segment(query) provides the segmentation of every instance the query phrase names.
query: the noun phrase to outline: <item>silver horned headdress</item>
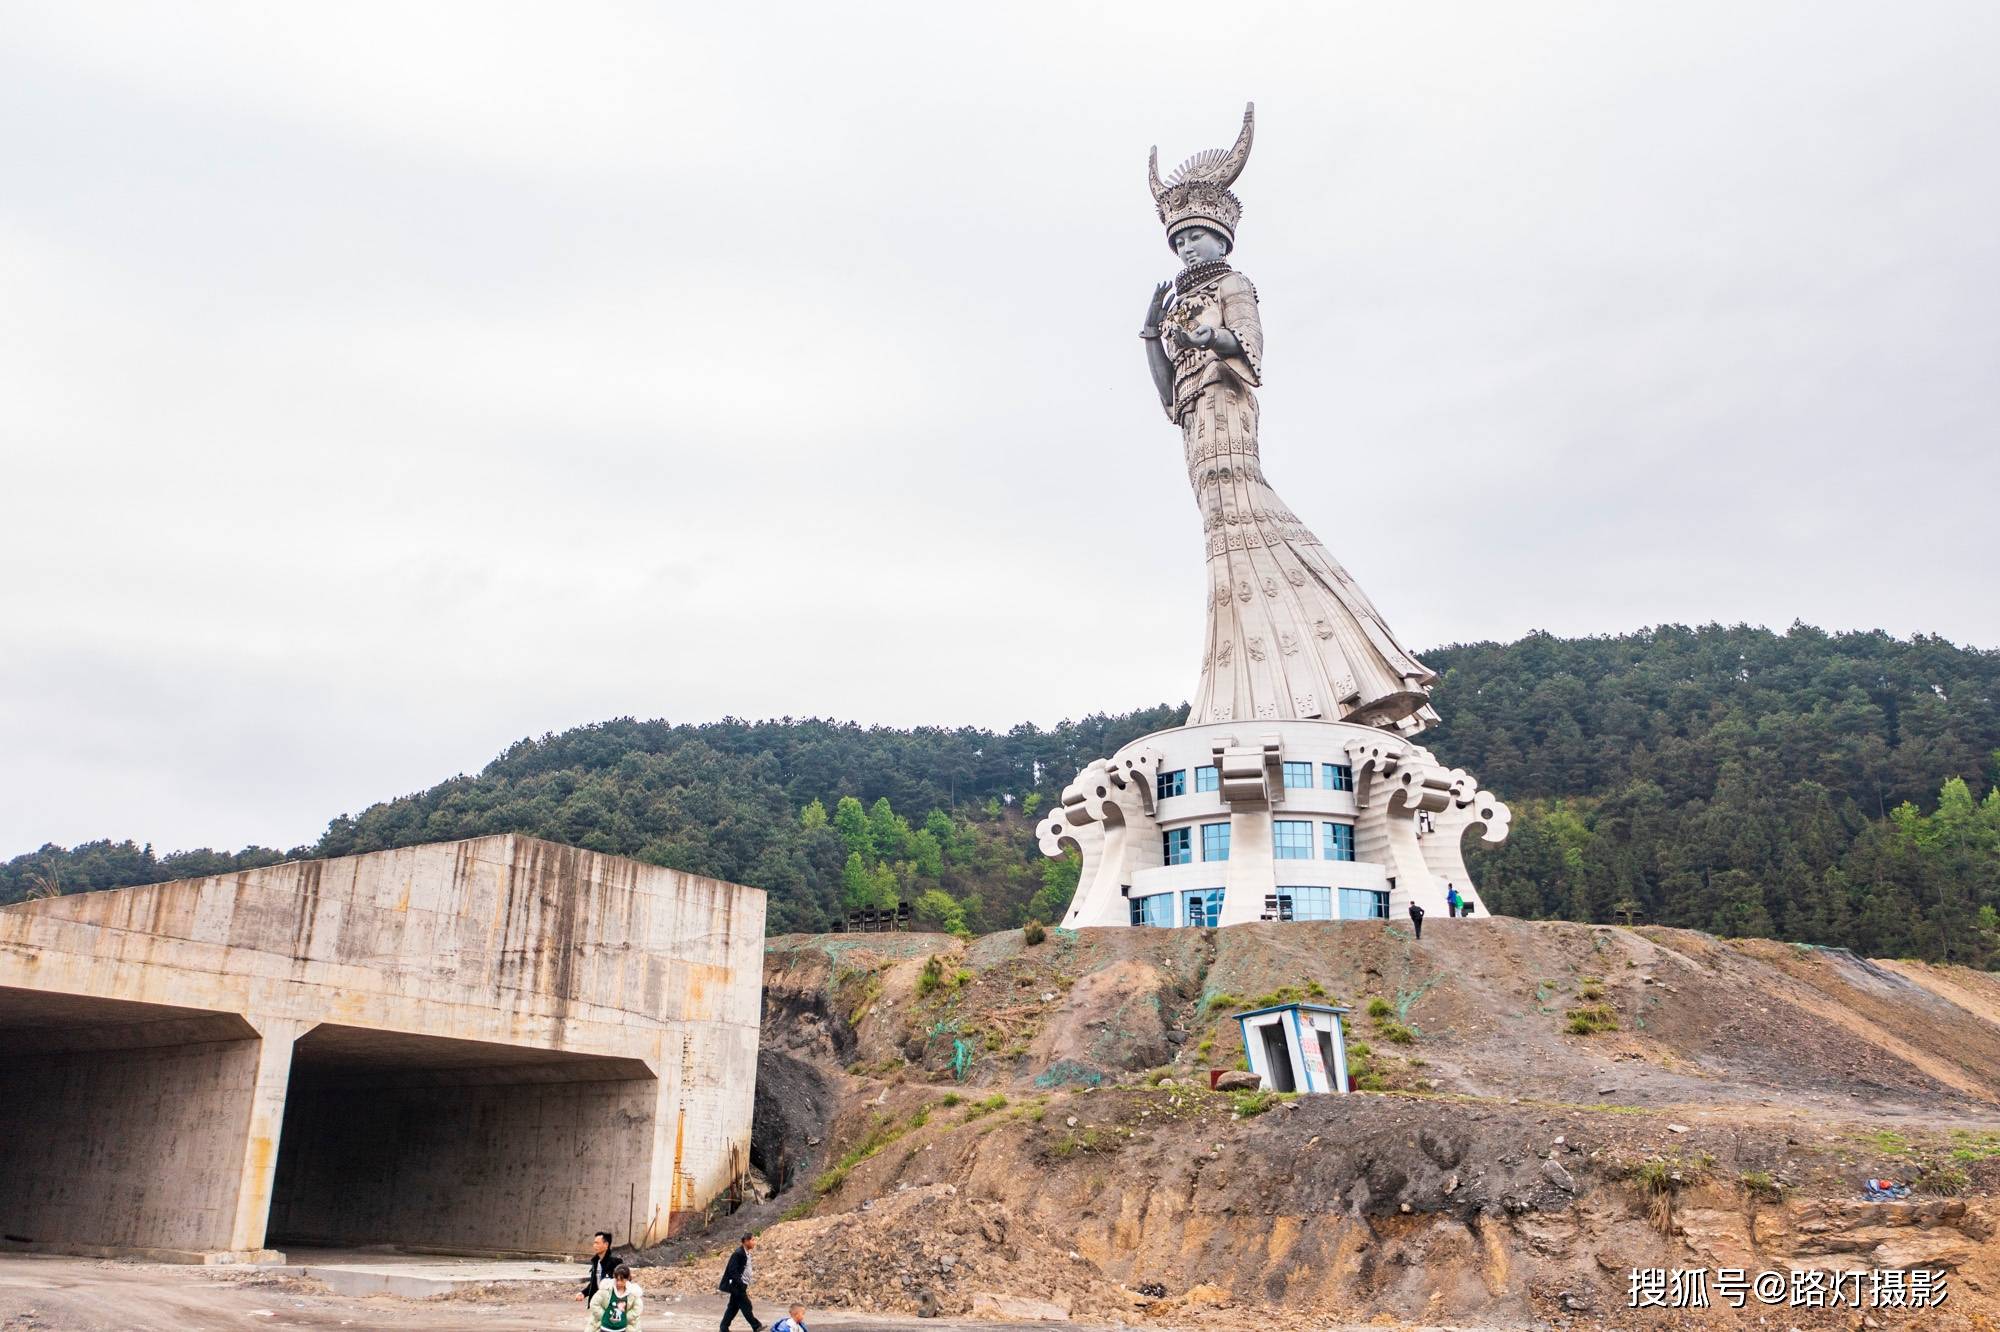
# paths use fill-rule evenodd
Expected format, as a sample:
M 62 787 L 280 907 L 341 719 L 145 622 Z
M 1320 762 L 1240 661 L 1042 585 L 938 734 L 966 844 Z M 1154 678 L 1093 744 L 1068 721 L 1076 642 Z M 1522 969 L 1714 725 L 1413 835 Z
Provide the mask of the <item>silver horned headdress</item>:
M 1252 142 L 1254 103 L 1247 103 L 1240 132 L 1232 148 L 1207 150 L 1192 156 L 1175 169 L 1163 185 L 1158 170 L 1157 146 L 1149 153 L 1149 181 L 1160 219 L 1165 225 L 1170 246 L 1175 233 L 1189 225 L 1205 225 L 1220 231 L 1234 247 L 1234 233 L 1243 205 L 1229 190 L 1246 165 Z

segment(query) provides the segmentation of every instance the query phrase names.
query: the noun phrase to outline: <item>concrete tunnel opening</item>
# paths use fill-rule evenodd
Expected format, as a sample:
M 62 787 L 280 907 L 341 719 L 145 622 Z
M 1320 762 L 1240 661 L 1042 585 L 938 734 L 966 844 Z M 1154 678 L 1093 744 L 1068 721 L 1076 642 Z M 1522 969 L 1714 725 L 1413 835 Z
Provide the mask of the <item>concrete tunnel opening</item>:
M 547 1254 L 575 1251 L 595 1229 L 642 1228 L 654 1153 L 657 1080 L 643 1061 L 325 1024 L 295 1042 L 265 1243 L 273 1248 L 390 1246 L 418 1251 Z
M 237 1014 L 0 986 L 0 1191 L 0 1244 L 196 1252 L 226 1245 L 234 1215 L 242 1164 L 242 1134 L 261 1043 L 255 1029 Z

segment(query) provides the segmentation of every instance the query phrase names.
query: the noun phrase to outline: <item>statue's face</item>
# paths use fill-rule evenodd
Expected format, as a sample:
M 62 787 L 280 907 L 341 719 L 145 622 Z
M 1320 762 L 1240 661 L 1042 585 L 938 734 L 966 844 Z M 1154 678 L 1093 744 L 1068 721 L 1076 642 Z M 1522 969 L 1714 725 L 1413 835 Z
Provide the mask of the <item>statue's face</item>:
M 1219 233 L 1205 227 L 1191 226 L 1178 231 L 1172 238 L 1173 247 L 1186 266 L 1221 259 L 1228 253 L 1228 244 Z

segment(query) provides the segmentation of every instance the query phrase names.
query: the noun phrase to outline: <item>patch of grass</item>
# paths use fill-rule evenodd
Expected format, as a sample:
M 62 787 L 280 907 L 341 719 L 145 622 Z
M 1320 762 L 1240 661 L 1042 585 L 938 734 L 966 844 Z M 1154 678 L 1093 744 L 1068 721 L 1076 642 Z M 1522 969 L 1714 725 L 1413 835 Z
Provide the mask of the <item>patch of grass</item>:
M 1233 1112 L 1245 1119 L 1254 1117 L 1263 1113 L 1278 1103 L 1279 1095 L 1271 1090 L 1260 1089 L 1254 1090 L 1231 1092 L 1230 1097 Z
M 1050 1154 L 1059 1159 L 1065 1159 L 1080 1151 L 1095 1153 L 1114 1149 L 1119 1145 L 1116 1131 L 1100 1126 L 1085 1125 L 1069 1132 L 1049 1147 Z
M 1417 1038 L 1415 1031 L 1402 1023 L 1391 1020 L 1378 1023 L 1377 1030 L 1378 1037 L 1398 1045 L 1407 1045 L 1414 1044 Z
M 1023 926 L 1023 941 L 1026 946 L 1038 946 L 1046 940 L 1046 929 L 1042 922 L 1031 919 Z
M 857 999 L 849 1014 L 849 1027 L 857 1027 L 867 1015 L 880 995 L 882 987 L 882 979 L 880 973 L 870 972 Z
M 1680 1192 L 1705 1182 L 1715 1163 L 1713 1157 L 1705 1152 L 1691 1157 L 1653 1157 L 1625 1165 L 1622 1176 L 1634 1184 L 1647 1203 L 1650 1217 L 1662 1234 L 1672 1234 L 1674 1200 Z
M 1963 1129 L 1953 1130 L 1950 1136 L 1952 1144 L 1948 1154 L 1952 1161 L 1969 1164 L 1983 1160 L 2000 1158 L 2000 1133 L 1987 1132 L 1979 1133 Z
M 1619 1029 L 1618 1016 L 1616 1011 L 1610 1004 L 1598 1003 L 1569 1009 L 1565 1015 L 1567 1019 L 1564 1030 L 1569 1034 L 1590 1035 L 1602 1031 L 1614 1031 Z
M 1739 1175 L 1739 1182 L 1750 1196 L 1760 1201 L 1777 1202 L 1782 1199 L 1783 1188 L 1768 1171 L 1748 1171 Z
M 1860 1140 L 1877 1152 L 1884 1155 L 1899 1156 L 1911 1154 L 1912 1146 L 1901 1133 L 1891 1130 L 1884 1129 L 1861 1134 Z
M 1597 983 L 1586 983 L 1579 988 L 1579 997 L 1585 1001 L 1594 1002 L 1601 1001 L 1605 995 L 1602 985 Z
M 816 1198 L 808 1197 L 795 1204 L 780 1215 L 779 1219 L 781 1223 L 800 1219 L 810 1214 L 815 1204 Z
M 1205 1004 L 1206 1010 L 1211 1013 L 1219 1012 L 1226 1009 L 1245 1006 L 1241 997 L 1231 993 L 1223 992 L 1209 996 Z
M 1394 1009 L 1387 999 L 1380 996 L 1373 996 L 1367 1001 L 1366 1012 L 1371 1019 L 1384 1019 L 1393 1016 Z
M 1195 1053 L 1198 1058 L 1205 1059 L 1213 1049 L 1215 1042 L 1213 1032 L 1204 1034 L 1201 1040 L 1196 1044 Z
M 965 1099 L 958 1092 L 949 1092 L 940 1098 L 938 1104 L 946 1108 L 957 1106 Z
M 972 1120 L 1004 1108 L 1008 1103 L 1008 1098 L 1002 1093 L 996 1093 L 972 1104 L 967 1111 L 966 1120 Z
M 1935 1161 L 1926 1161 L 1911 1181 L 1913 1192 L 1946 1197 L 1956 1197 L 1967 1191 L 1971 1182 L 1968 1172 L 1957 1166 Z
M 1144 1076 L 1143 1080 L 1146 1086 L 1158 1086 L 1163 1080 L 1172 1075 L 1173 1069 L 1169 1066 L 1161 1066 L 1148 1071 Z
M 1326 998 L 1327 992 L 1321 984 L 1315 980 L 1309 980 L 1305 988 L 1308 996 L 1315 998 Z
M 878 1115 L 868 1133 L 824 1173 L 813 1182 L 814 1196 L 824 1196 L 837 1190 L 856 1166 L 915 1129 L 923 1126 L 928 1121 L 929 1107 L 921 1107 L 905 1121 L 895 1121 Z
M 1361 1041 L 1349 1042 L 1346 1048 L 1347 1071 L 1350 1085 L 1353 1090 L 1380 1091 L 1389 1090 L 1386 1078 L 1374 1061 L 1374 1052 L 1368 1043 Z

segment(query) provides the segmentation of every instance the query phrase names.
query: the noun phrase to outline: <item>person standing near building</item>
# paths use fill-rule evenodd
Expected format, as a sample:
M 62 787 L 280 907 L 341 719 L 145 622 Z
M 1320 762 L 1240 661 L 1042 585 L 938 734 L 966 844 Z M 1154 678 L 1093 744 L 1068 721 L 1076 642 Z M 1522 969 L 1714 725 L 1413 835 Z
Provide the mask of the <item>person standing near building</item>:
M 1414 930 L 1416 939 L 1420 941 L 1425 910 L 1413 900 L 1409 904 L 1408 911 Z
M 610 1281 L 600 1287 L 589 1303 L 590 1320 L 587 1332 L 642 1332 L 640 1319 L 643 1312 L 643 1291 L 631 1278 L 631 1268 L 620 1263 L 614 1270 Z
M 592 1240 L 592 1256 L 589 1262 L 586 1281 L 579 1291 L 578 1300 L 587 1304 L 596 1294 L 602 1285 L 610 1281 L 618 1262 L 610 1253 L 613 1237 L 612 1232 L 604 1229 L 594 1233 Z
M 1461 899 L 1455 887 L 1448 886 L 1447 900 L 1448 916 L 1456 919 L 1460 914 Z
M 749 1288 L 753 1275 L 752 1253 L 756 1243 L 755 1236 L 747 1233 L 742 1236 L 738 1247 L 729 1258 L 718 1288 L 730 1297 L 720 1324 L 721 1332 L 728 1332 L 739 1310 L 747 1321 L 752 1332 L 764 1332 L 763 1325 L 756 1319 L 749 1295 Z
M 810 1332 L 803 1320 L 804 1307 L 798 1304 L 794 1304 L 789 1307 L 786 1315 L 778 1320 L 772 1327 L 772 1332 Z

